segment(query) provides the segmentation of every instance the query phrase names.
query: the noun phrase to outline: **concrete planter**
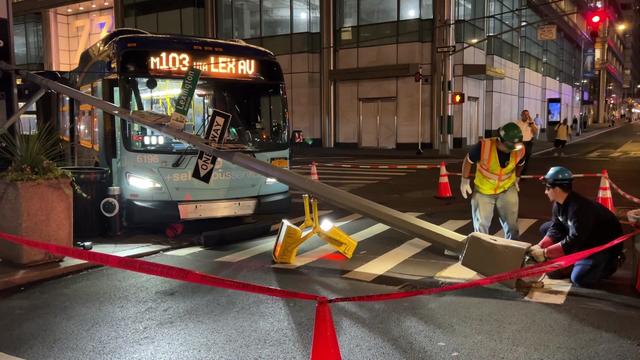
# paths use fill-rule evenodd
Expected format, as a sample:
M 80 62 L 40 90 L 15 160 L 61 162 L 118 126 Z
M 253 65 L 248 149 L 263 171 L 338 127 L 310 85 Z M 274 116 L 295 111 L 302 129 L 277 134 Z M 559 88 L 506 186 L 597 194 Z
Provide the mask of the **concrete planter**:
M 73 246 L 73 192 L 69 178 L 37 182 L 14 182 L 0 181 L 0 231 L 20 236 L 27 238 L 69 247 Z M 61 260 L 61 257 L 39 250 L 15 244 L 4 240 L 0 240 L 0 258 L 18 265 L 34 265 Z

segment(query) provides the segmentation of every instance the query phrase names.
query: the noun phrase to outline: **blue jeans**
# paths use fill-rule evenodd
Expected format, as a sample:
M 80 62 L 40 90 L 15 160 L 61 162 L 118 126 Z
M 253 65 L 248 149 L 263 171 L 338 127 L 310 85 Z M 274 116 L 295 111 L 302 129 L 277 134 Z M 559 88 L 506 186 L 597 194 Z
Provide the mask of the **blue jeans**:
M 499 194 L 493 195 L 486 195 L 475 191 L 471 200 L 472 216 L 474 231 L 489 234 L 489 228 L 491 224 L 495 208 L 497 209 L 501 225 L 505 234 L 505 239 L 517 240 L 519 236 L 518 222 L 518 217 L 519 199 L 517 190 L 514 184 L 507 190 Z
M 592 255 L 584 259 L 578 261 L 574 264 L 570 274 L 570 278 L 572 283 L 580 287 L 593 287 L 598 281 L 610 277 L 617 269 L 617 256 L 607 251 L 603 251 Z M 544 237 L 553 223 L 552 220 L 543 224 L 540 228 L 540 232 Z M 562 274 L 567 273 L 562 269 L 548 275 L 552 278 L 563 278 Z

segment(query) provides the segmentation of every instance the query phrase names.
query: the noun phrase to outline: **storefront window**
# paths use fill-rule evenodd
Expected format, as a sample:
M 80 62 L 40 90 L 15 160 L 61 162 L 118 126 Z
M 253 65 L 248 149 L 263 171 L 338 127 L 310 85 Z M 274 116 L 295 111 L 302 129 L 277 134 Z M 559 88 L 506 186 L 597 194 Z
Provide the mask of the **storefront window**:
M 286 34 L 291 32 L 290 24 L 291 12 L 291 6 L 290 1 L 284 0 L 262 0 L 262 8 L 261 15 L 262 21 L 262 36 L 268 36 Z

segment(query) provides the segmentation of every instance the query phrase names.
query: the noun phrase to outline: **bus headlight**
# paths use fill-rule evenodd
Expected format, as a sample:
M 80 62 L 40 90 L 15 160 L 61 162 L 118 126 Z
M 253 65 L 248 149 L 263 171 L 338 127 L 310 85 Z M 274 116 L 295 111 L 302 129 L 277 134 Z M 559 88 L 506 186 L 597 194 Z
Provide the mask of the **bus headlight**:
M 135 175 L 131 173 L 127 173 L 126 178 L 129 185 L 135 188 L 147 190 L 160 190 L 162 187 L 162 185 L 146 177 Z

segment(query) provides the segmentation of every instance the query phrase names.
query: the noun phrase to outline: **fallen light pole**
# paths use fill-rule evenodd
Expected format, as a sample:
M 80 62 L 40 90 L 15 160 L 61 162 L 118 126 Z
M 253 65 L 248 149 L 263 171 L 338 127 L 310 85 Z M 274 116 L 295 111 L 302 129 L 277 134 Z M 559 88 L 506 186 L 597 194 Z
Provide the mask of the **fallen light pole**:
M 210 145 L 205 139 L 150 120 L 145 117 L 67 86 L 24 70 L 16 70 L 0 61 L 0 69 L 6 71 L 17 71 L 26 81 L 30 81 L 40 86 L 57 92 L 98 108 L 117 117 L 149 127 L 188 143 L 196 148 L 239 166 L 269 178 L 273 178 L 289 186 L 303 190 L 317 198 L 349 211 L 369 217 L 404 233 L 439 245 L 451 251 L 458 253 L 464 252 L 468 237 L 455 232 L 382 205 L 317 181 L 313 181 L 308 178 L 285 169 L 279 168 L 250 156 L 237 151 L 226 151 Z M 464 258 L 489 258 L 491 263 L 513 263 L 514 256 L 518 257 L 515 262 L 522 263 L 525 254 L 521 251 L 516 255 L 509 251 L 503 252 L 499 246 L 483 248 L 483 251 L 498 250 L 492 253 L 475 253 L 465 252 Z M 477 270 L 485 275 L 489 275 L 493 271 L 482 269 Z M 476 237 L 469 236 L 474 242 Z

